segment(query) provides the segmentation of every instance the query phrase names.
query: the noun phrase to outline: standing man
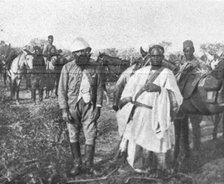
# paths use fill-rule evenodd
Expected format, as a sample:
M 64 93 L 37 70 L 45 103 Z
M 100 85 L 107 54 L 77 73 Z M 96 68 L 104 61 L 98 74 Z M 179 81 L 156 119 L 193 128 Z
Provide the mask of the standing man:
M 36 103 L 36 90 L 40 91 L 39 92 L 39 101 L 41 102 L 43 99 L 43 93 L 44 81 L 44 77 L 46 70 L 45 66 L 45 62 L 41 52 L 41 48 L 38 46 L 34 46 L 34 54 L 32 54 L 33 56 L 33 68 L 31 74 L 31 97 L 34 103 Z
M 46 69 L 47 75 L 46 80 L 47 78 L 46 85 L 46 97 L 44 98 L 49 98 L 49 95 L 50 91 L 53 91 L 55 84 L 56 77 L 54 67 L 54 65 L 57 59 L 57 52 L 56 48 L 53 44 L 54 39 L 53 35 L 49 35 L 48 38 L 48 43 L 46 47 L 44 48 L 43 53 L 46 58 L 45 62 L 46 64 Z
M 122 141 L 126 143 L 128 139 L 127 150 L 128 155 L 127 159 L 128 163 L 137 171 L 141 172 L 149 169 L 168 169 L 167 166 L 166 153 L 174 147 L 174 131 L 173 120 L 177 111 L 182 103 L 182 98 L 173 73 L 172 71 L 162 66 L 162 62 L 164 58 L 164 48 L 158 45 L 155 45 L 148 50 L 151 58 L 151 65 L 142 68 L 136 71 L 132 77 L 128 81 L 121 96 L 120 105 L 120 109 L 117 113 L 117 117 L 119 128 L 119 134 L 123 137 Z M 143 156 L 145 152 L 151 152 L 155 157 L 157 163 L 156 168 L 153 168 L 150 161 L 144 161 Z M 147 162 L 149 165 L 145 165 Z
M 185 40 L 183 43 L 183 50 L 184 56 L 182 59 L 181 63 L 183 63 L 177 76 L 178 85 L 182 94 L 184 99 L 185 99 L 189 98 L 192 93 L 194 89 L 193 83 L 197 85 L 197 80 L 200 80 L 201 72 L 200 74 L 199 70 L 206 70 L 207 68 L 205 64 L 201 60 L 197 59 L 194 55 L 195 50 L 193 42 L 190 40 Z M 200 123 L 202 120 L 203 116 L 201 115 L 196 115 L 190 114 L 190 115 L 186 114 L 184 118 L 187 120 L 182 122 L 188 122 L 188 118 L 189 119 L 192 125 L 193 135 L 193 147 L 196 151 L 200 149 L 200 140 L 201 134 L 200 127 Z M 190 153 L 189 140 L 187 139 L 189 131 L 188 123 L 183 123 L 182 125 L 178 122 L 175 127 L 180 130 L 176 130 L 176 132 L 180 133 L 182 131 L 183 140 L 184 142 L 183 146 L 184 152 L 188 158 Z
M 66 121 L 70 139 L 71 149 L 74 161 L 73 167 L 69 173 L 73 175 L 77 175 L 81 172 L 82 160 L 80 150 L 80 144 L 79 142 L 80 130 L 82 126 L 85 138 L 85 156 L 86 158 L 84 162 L 85 169 L 90 173 L 94 173 L 93 164 L 94 159 L 95 143 L 96 136 L 97 130 L 97 121 L 100 116 L 102 102 L 103 98 L 102 81 L 100 74 L 95 65 L 91 62 L 90 55 L 91 48 L 87 42 L 82 38 L 76 38 L 71 46 L 71 50 L 74 57 L 74 60 L 64 65 L 62 69 L 59 83 L 58 92 L 59 105 L 62 110 L 62 114 L 64 121 Z

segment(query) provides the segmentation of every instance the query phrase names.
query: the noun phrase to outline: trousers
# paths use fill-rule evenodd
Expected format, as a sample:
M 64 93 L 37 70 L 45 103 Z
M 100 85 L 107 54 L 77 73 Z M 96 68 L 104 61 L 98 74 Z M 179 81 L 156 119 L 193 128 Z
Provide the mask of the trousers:
M 71 122 L 67 122 L 67 127 L 69 134 L 69 138 L 71 143 L 79 142 L 79 140 L 81 129 L 82 127 L 84 135 L 85 139 L 85 144 L 89 145 L 93 145 L 95 141 L 97 133 L 97 125 L 96 121 L 93 120 L 94 116 L 93 115 L 94 107 L 92 103 L 85 103 L 83 99 L 81 98 L 77 103 L 75 107 L 71 108 L 70 106 L 69 111 L 72 117 L 72 121 Z

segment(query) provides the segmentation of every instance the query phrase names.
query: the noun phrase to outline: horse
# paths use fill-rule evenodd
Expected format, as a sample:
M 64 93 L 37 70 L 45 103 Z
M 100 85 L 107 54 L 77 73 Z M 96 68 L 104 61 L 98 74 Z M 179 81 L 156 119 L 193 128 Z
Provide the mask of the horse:
M 101 72 L 103 87 L 104 95 L 105 93 L 107 103 L 109 103 L 109 98 L 107 92 L 106 86 L 106 82 L 116 82 L 123 71 L 129 67 L 130 65 L 130 61 L 121 59 L 122 58 L 114 57 L 110 56 L 105 53 L 99 53 L 98 58 L 97 56 L 96 64 L 98 65 L 99 69 Z
M 7 85 L 7 73 L 5 60 L 5 56 L 3 55 L 1 55 L 0 58 L 0 72 L 5 88 Z
M 65 56 L 60 54 L 57 59 L 55 63 L 55 73 L 56 77 L 55 84 L 55 95 L 58 96 L 58 87 L 60 78 L 60 74 L 62 69 L 65 64 L 69 62 L 69 61 Z
M 0 63 L 1 67 L 0 65 L 1 70 L 0 72 L 2 75 L 3 82 L 5 87 L 7 86 L 7 65 L 6 67 L 7 63 L 7 60 L 9 57 L 11 50 L 12 52 L 11 44 L 8 44 L 8 46 L 5 42 L 4 44 L 1 44 L 0 47 Z
M 30 68 L 30 63 L 32 63 L 33 56 L 27 54 L 26 52 L 22 51 L 12 62 L 10 68 L 8 72 L 8 75 L 10 79 L 10 85 L 11 99 L 12 101 L 15 96 L 16 104 L 18 105 L 20 104 L 19 99 L 19 92 L 21 80 L 23 76 L 24 75 L 27 68 Z

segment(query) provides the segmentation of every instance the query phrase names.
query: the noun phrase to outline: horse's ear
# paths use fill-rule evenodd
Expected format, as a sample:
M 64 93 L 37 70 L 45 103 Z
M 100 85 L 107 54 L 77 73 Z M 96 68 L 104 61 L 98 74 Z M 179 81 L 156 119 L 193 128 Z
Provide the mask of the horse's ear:
M 140 47 L 140 52 L 143 58 L 147 55 L 147 52 L 142 49 L 144 48 Z

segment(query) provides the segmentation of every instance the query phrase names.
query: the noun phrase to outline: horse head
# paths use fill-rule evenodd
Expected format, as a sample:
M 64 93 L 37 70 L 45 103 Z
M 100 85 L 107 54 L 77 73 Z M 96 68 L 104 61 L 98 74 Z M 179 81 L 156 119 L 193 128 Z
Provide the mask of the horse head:
M 96 61 L 97 61 L 97 62 L 100 66 L 104 66 L 107 67 L 108 63 L 108 61 L 107 61 L 105 56 L 107 55 L 104 53 L 99 52 L 99 54 Z
M 105 53 L 99 53 L 99 54 L 96 61 L 99 66 L 101 67 L 102 71 L 102 72 L 107 74 L 107 81 L 114 82 L 116 81 L 122 72 L 130 66 L 130 61 L 126 60 L 116 57 L 111 56 Z
M 14 73 L 14 77 L 16 77 L 21 78 L 24 73 L 26 73 L 27 69 L 32 69 L 33 56 L 29 55 L 27 55 L 27 53 L 23 51 L 21 51 L 17 57 L 12 61 L 10 70 L 13 76 Z M 13 77 L 12 75 L 11 77 Z

